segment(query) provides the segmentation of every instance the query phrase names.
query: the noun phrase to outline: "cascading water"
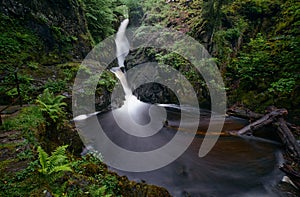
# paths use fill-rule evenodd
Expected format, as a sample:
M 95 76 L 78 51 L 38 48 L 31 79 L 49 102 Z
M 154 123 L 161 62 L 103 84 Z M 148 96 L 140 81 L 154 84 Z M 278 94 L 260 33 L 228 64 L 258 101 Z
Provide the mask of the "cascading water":
M 126 29 L 128 25 L 129 21 L 129 19 L 125 19 L 121 24 L 119 28 L 115 39 L 116 47 L 116 54 L 118 61 L 119 68 L 124 67 L 124 64 L 126 56 L 129 54 L 130 46 L 129 42 L 126 36 Z
M 132 92 L 131 89 L 128 84 L 126 77 L 121 68 L 123 69 L 126 56 L 129 54 L 130 46 L 130 45 L 125 33 L 126 33 L 126 29 L 128 25 L 129 21 L 128 19 L 125 19 L 121 24 L 119 28 L 115 39 L 116 49 L 116 55 L 118 62 L 119 67 L 113 67 L 111 70 L 116 76 L 120 81 L 122 86 L 125 93 L 125 98 L 127 99 L 132 96 Z
M 173 163 L 163 168 L 147 173 L 142 173 L 124 172 L 117 170 L 120 174 L 126 175 L 133 179 L 140 179 L 145 180 L 153 184 L 158 184 L 165 187 L 170 190 L 173 195 L 177 196 L 181 196 L 185 193 L 194 196 L 205 195 L 226 196 L 236 194 L 240 196 L 249 196 L 254 195 L 258 196 L 265 195 L 275 195 L 271 188 L 274 184 L 273 179 L 281 176 L 280 172 L 272 165 L 276 162 L 276 154 L 273 155 L 270 153 L 276 146 L 269 145 L 265 146 L 255 141 L 252 145 L 232 137 L 219 141 L 211 154 L 207 158 L 200 160 L 196 153 L 198 145 L 201 144 L 202 138 L 196 137 L 190 148 L 178 159 Z M 173 138 L 173 133 L 168 129 L 162 127 L 161 122 L 167 118 L 166 114 L 162 117 L 158 116 L 164 112 L 157 109 L 151 117 L 154 118 L 151 128 L 161 129 L 159 135 L 151 136 L 154 134 L 147 130 L 147 127 L 142 127 L 134 123 L 144 124 L 148 121 L 149 113 L 151 106 L 138 100 L 133 94 L 129 86 L 125 75 L 121 69 L 124 65 L 125 59 L 129 52 L 129 44 L 125 34 L 129 20 L 125 19 L 121 24 L 115 40 L 119 67 L 111 69 L 120 81 L 125 93 L 125 101 L 123 106 L 113 112 L 116 125 L 114 131 L 121 129 L 134 136 L 133 138 L 126 136 L 121 137 L 113 131 L 106 134 L 118 142 L 120 146 L 124 146 L 130 150 L 139 151 L 148 151 L 158 147 Z M 178 125 L 179 117 L 183 115 L 184 109 L 181 109 L 181 114 L 176 113 L 174 109 L 168 111 L 168 121 L 173 125 Z M 261 155 L 256 152 L 259 146 L 263 152 L 268 152 L 271 154 L 267 157 L 262 153 Z M 231 121 L 233 128 L 236 120 L 228 118 L 227 123 Z M 247 158 L 247 163 L 241 166 L 239 160 L 243 162 Z M 141 137 L 149 137 L 148 141 L 145 139 L 136 138 L 136 136 Z M 203 130 L 203 121 L 199 125 L 199 129 Z M 189 109 L 185 111 L 192 116 L 193 113 Z M 255 163 L 259 161 L 264 162 L 262 165 Z M 236 154 L 230 157 L 232 151 Z M 222 183 L 224 188 L 218 188 Z M 261 172 L 255 171 L 260 167 Z M 229 126 L 225 123 L 224 129 Z M 258 175 L 262 178 L 255 179 Z M 248 190 L 249 186 L 254 188 Z M 168 104 L 164 106 L 168 109 Z M 100 122 L 103 120 L 100 116 Z M 268 178 L 273 180 L 269 182 Z M 246 152 L 247 156 L 242 152 Z M 154 117 L 161 117 L 156 119 Z M 238 149 L 233 151 L 234 148 Z
M 276 184 L 282 176 L 282 173 L 277 169 L 280 162 L 280 151 L 276 144 L 269 144 L 227 136 L 219 138 L 218 142 L 209 154 L 203 158 L 198 158 L 198 153 L 199 147 L 203 140 L 202 132 L 206 130 L 209 123 L 210 112 L 203 110 L 200 121 L 195 123 L 192 118 L 195 114 L 192 108 L 187 108 L 170 105 L 152 105 L 141 102 L 132 93 L 132 91 L 126 79 L 126 74 L 122 71 L 125 59 L 129 52 L 130 46 L 125 34 L 126 28 L 129 22 L 127 18 L 122 23 L 115 39 L 119 67 L 115 67 L 111 69 L 120 81 L 125 94 L 125 100 L 122 107 L 106 113 L 98 114 L 96 119 L 94 115 L 98 113 L 89 114 L 94 117 L 92 118 L 88 115 L 81 115 L 76 117 L 78 121 L 82 121 L 81 129 L 89 132 L 81 134 L 88 143 L 93 149 L 105 151 L 111 155 L 120 156 L 118 151 L 110 150 L 105 150 L 105 144 L 98 142 L 103 142 L 102 138 L 106 137 L 116 145 L 129 151 L 142 152 L 146 153 L 161 147 L 173 140 L 176 133 L 187 133 L 189 125 L 195 124 L 198 129 L 198 134 L 188 148 L 178 159 L 166 166 L 149 172 L 131 172 L 111 168 L 121 175 L 125 175 L 134 180 L 143 180 L 151 184 L 155 184 L 167 188 L 173 196 L 277 196 Z M 227 117 L 223 131 L 234 130 L 242 127 L 245 123 L 243 120 L 232 117 Z M 191 117 L 190 121 L 186 121 L 186 128 L 178 128 L 181 116 Z M 94 121 L 97 121 L 101 126 L 106 136 L 97 137 L 99 131 L 95 126 Z M 164 120 L 168 120 L 168 126 L 163 126 Z M 160 161 L 163 158 L 153 158 Z M 143 161 L 134 161 L 139 162 L 143 163 Z
M 116 35 L 115 41 L 116 47 L 116 55 L 118 62 L 119 67 L 113 67 L 111 70 L 119 80 L 121 84 L 125 94 L 125 100 L 123 105 L 121 108 L 114 111 L 114 115 L 118 123 L 125 131 L 137 136 L 141 136 L 145 137 L 153 134 L 153 130 L 155 131 L 161 128 L 163 120 L 165 120 L 165 115 L 164 111 L 160 108 L 156 106 L 152 106 L 146 103 L 140 101 L 136 96 L 132 94 L 132 91 L 128 84 L 125 73 L 125 69 L 123 69 L 126 56 L 129 54 L 130 46 L 129 42 L 126 36 L 126 29 L 130 20 L 125 19 L 121 24 Z M 151 116 L 153 118 L 151 121 Z

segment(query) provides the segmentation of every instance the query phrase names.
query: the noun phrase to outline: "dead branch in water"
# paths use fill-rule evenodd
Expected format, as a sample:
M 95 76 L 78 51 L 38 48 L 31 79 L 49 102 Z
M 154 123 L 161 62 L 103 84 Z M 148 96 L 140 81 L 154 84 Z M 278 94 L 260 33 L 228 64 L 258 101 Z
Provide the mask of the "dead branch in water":
M 277 128 L 277 132 L 283 144 L 292 157 L 300 159 L 300 148 L 298 143 L 293 134 L 289 128 L 287 123 L 284 119 L 283 117 L 288 114 L 287 110 L 285 109 L 274 109 L 276 110 L 272 111 L 256 121 L 250 124 L 236 132 L 237 135 L 253 135 L 253 132 L 267 126 L 274 126 Z
M 255 131 L 265 126 L 269 125 L 275 121 L 277 117 L 282 116 L 287 114 L 287 110 L 283 109 L 278 109 L 276 110 L 271 112 L 262 117 L 256 121 L 250 124 L 237 132 L 240 135 L 251 134 L 252 136 L 253 131 Z
M 253 133 L 264 127 L 269 126 L 273 126 L 276 130 L 284 146 L 286 154 L 289 159 L 288 161 L 286 159 L 285 163 L 279 168 L 286 173 L 299 189 L 300 187 L 300 173 L 298 168 L 300 167 L 300 146 L 292 132 L 293 131 L 299 132 L 299 127 L 286 122 L 284 118 L 288 113 L 286 109 L 277 109 L 273 107 L 268 110 L 270 112 L 263 116 L 262 116 L 257 120 L 241 129 L 239 131 L 231 132 L 231 134 L 238 135 L 249 135 L 253 136 Z M 249 116 L 246 118 L 250 119 L 254 117 L 253 114 L 248 112 Z M 259 116 L 254 116 L 257 117 Z
M 252 122 L 254 120 L 256 120 L 264 116 L 265 115 L 257 113 L 250 111 L 252 110 L 246 109 L 248 108 L 240 107 L 235 105 L 233 106 L 227 110 L 227 114 L 231 116 L 233 116 L 246 119 L 250 120 Z

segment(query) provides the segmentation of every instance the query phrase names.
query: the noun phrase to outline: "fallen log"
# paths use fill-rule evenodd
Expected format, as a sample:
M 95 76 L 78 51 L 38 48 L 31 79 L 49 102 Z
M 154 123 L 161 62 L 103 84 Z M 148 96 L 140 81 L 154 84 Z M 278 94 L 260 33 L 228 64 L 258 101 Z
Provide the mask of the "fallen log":
M 298 143 L 294 136 L 288 127 L 285 120 L 281 117 L 279 117 L 277 122 L 276 122 L 272 124 L 277 126 L 278 133 L 283 143 L 288 151 L 291 155 L 293 157 L 296 159 L 300 160 L 300 148 Z
M 285 109 L 277 109 L 267 114 L 258 120 L 254 122 L 243 128 L 236 133 L 239 135 L 252 135 L 253 133 L 253 131 L 257 130 L 274 122 L 274 120 L 275 122 L 277 117 L 282 116 L 287 114 L 287 110 Z
M 284 172 L 285 172 L 299 190 L 300 188 L 300 171 L 299 173 L 300 165 L 300 146 L 293 134 L 291 130 L 299 132 L 299 127 L 298 127 L 286 122 L 283 117 L 288 114 L 287 109 L 280 109 L 272 108 L 273 111 L 267 110 L 270 112 L 259 119 L 243 128 L 236 132 L 231 132 L 231 134 L 238 135 L 249 135 L 253 136 L 254 132 L 266 126 L 271 126 L 277 129 L 277 133 L 281 140 L 283 145 L 284 145 L 286 158 L 285 163 L 279 168 Z
M 300 126 L 297 126 L 288 122 L 286 122 L 286 123 L 288 127 L 292 132 L 293 134 L 299 138 L 300 138 Z
M 245 135 L 252 136 L 254 131 L 256 131 L 266 126 L 271 125 L 276 127 L 277 128 L 277 132 L 282 142 L 286 149 L 290 154 L 290 155 L 296 159 L 300 159 L 300 148 L 298 143 L 288 126 L 286 122 L 283 118 L 283 116 L 287 115 L 288 113 L 286 109 L 275 109 L 258 120 L 250 124 L 236 132 L 237 135 Z
M 250 110 L 246 108 L 237 106 L 232 106 L 232 107 L 228 109 L 226 113 L 231 116 L 233 116 L 246 119 L 250 120 L 251 123 L 253 121 L 259 119 L 265 115 L 253 112 Z

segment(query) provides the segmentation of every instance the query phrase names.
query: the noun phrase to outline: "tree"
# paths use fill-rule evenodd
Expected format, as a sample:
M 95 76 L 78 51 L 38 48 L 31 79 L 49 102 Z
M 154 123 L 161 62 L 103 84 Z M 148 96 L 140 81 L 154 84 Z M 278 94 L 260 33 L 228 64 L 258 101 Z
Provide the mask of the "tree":
M 96 44 L 104 39 L 108 36 L 114 33 L 113 24 L 115 20 L 113 12 L 111 5 L 111 2 L 108 0 L 83 0 L 84 7 L 85 13 L 87 19 L 88 25 L 89 30 Z

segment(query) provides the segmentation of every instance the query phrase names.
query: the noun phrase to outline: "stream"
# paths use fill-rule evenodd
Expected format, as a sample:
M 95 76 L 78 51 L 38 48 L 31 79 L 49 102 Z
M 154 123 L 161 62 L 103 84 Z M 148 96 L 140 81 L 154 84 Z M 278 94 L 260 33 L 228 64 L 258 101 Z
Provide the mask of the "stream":
M 201 113 L 201 119 L 199 123 L 199 133 L 194 137 L 193 141 L 186 151 L 178 158 L 173 162 L 166 166 L 156 170 L 145 172 L 127 172 L 112 168 L 111 169 L 121 175 L 125 175 L 131 180 L 140 181 L 164 187 L 174 196 L 280 196 L 276 186 L 283 176 L 278 167 L 282 161 L 282 157 L 280 147 L 275 143 L 255 140 L 253 139 L 244 139 L 239 137 L 222 135 L 218 140 L 216 144 L 210 152 L 203 158 L 198 157 L 199 148 L 204 137 L 202 134 L 209 122 L 210 112 L 204 109 Z M 187 132 L 189 131 L 179 129 L 174 126 L 162 127 L 159 132 L 150 137 L 136 137 L 125 132 L 116 124 L 112 111 L 96 115 L 98 120 L 107 137 L 117 145 L 128 150 L 140 152 L 148 151 L 159 148 L 172 139 L 177 132 Z M 168 122 L 175 125 L 183 113 L 194 114 L 190 109 L 184 110 L 180 110 L 178 106 L 170 105 L 160 106 L 166 109 Z M 246 124 L 245 120 L 233 117 L 227 117 L 222 131 L 237 129 Z M 88 122 L 91 120 L 87 118 L 82 126 L 85 130 L 89 130 L 95 134 L 95 129 L 91 128 L 93 124 Z M 95 142 L 99 141 L 94 135 L 90 135 L 90 138 L 95 138 Z
M 233 117 L 225 117 L 225 123 L 223 127 L 224 116 L 219 115 L 203 109 L 199 110 L 191 107 L 162 104 L 152 105 L 140 101 L 133 95 L 131 86 L 128 82 L 126 72 L 122 71 L 125 59 L 129 52 L 130 45 L 125 33 L 129 20 L 125 19 L 121 24 L 115 39 L 116 47 L 116 55 L 119 67 L 113 67 L 111 70 L 120 81 L 125 94 L 124 104 L 120 108 L 104 113 L 95 112 L 85 115 L 80 115 L 74 118 L 81 137 L 86 146 L 101 153 L 104 158 L 104 162 L 120 175 L 125 175 L 131 180 L 140 181 L 164 187 L 174 196 L 264 196 L 281 196 L 275 187 L 284 175 L 277 169 L 283 160 L 280 147 L 277 143 L 270 141 L 259 141 L 255 139 L 246 139 L 225 135 L 218 138 L 220 133 L 216 130 L 207 129 L 213 124 L 217 128 L 223 128 L 223 132 L 240 129 L 247 124 L 245 120 Z M 211 144 L 217 141 L 212 150 L 202 158 L 197 155 L 202 155 L 199 151 L 202 142 L 208 150 L 207 138 L 212 139 Z M 211 116 L 213 123 L 210 124 Z

